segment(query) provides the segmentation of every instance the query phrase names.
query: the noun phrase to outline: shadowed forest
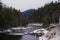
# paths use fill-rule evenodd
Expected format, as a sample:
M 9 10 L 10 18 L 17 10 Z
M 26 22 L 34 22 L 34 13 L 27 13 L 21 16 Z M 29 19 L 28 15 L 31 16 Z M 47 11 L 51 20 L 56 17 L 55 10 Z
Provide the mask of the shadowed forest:
M 46 28 L 50 23 L 58 23 L 59 22 L 60 14 L 60 3 L 56 2 L 55 3 L 51 2 L 52 3 L 47 4 L 43 7 L 41 7 L 37 9 L 36 8 L 34 12 L 33 10 L 30 14 L 28 13 L 30 15 L 26 16 L 22 15 L 23 13 L 21 11 L 11 7 L 9 7 L 5 5 L 3 4 L 5 3 L 0 2 L 0 29 L 6 28 L 5 29 L 12 27 L 22 26 L 26 26 L 26 24 L 31 23 L 43 23 Z

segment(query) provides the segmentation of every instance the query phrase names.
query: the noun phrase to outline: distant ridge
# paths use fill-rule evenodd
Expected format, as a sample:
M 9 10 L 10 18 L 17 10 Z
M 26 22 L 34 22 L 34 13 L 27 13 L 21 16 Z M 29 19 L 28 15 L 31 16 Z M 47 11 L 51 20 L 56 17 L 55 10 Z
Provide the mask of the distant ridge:
M 37 9 L 29 9 L 23 12 L 22 13 L 23 16 L 27 16 L 33 12 L 37 11 L 35 10 Z

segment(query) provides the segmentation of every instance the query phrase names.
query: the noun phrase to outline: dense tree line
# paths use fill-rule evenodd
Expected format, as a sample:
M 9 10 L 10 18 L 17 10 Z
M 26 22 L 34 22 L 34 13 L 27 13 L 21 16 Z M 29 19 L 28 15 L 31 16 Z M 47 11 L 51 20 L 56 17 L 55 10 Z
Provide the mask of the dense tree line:
M 40 23 L 44 23 L 45 26 L 46 24 L 46 26 L 51 23 L 58 23 L 58 19 L 60 18 L 60 3 L 54 2 L 56 3 L 50 2 L 52 3 L 47 4 L 43 7 L 39 8 L 38 9 L 37 11 L 32 13 L 32 14 L 29 15 L 29 21 L 27 22 L 31 23 L 29 22 Z
M 20 10 L 16 10 L 15 8 L 9 7 L 4 6 L 3 3 L 0 2 L 0 28 L 4 28 L 13 27 L 20 26 L 20 19 L 22 14 L 21 14 Z
M 44 23 L 44 26 L 47 26 L 51 23 L 58 23 L 58 19 L 60 18 L 60 3 L 54 2 L 56 3 L 50 2 L 52 3 L 47 4 L 43 7 L 39 8 L 27 16 L 23 16 L 22 14 L 23 13 L 19 11 L 21 10 L 16 10 L 15 8 L 3 6 L 3 3 L 0 2 L 0 29 L 3 28 L 13 27 L 20 26 L 24 26 L 29 23 Z

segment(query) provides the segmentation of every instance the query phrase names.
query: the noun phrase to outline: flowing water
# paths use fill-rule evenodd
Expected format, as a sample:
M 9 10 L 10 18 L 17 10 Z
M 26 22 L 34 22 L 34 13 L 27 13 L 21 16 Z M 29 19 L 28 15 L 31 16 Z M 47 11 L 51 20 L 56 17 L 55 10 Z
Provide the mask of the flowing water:
M 0 40 L 38 40 L 38 37 L 37 37 L 34 35 L 25 35 L 21 36 L 17 35 L 12 35 L 0 34 Z M 50 38 L 52 40 L 60 40 L 60 26 L 56 26 L 58 27 L 55 27 L 48 32 L 47 31 L 43 32 L 47 34 L 44 35 L 40 37 L 39 38 L 39 40 L 47 40 Z M 46 32 L 47 32 L 48 33 L 46 33 Z
M 14 35 L 16 36 L 10 35 L 0 34 L 0 40 L 37 40 L 37 38 L 33 35 L 26 35 L 22 36 Z
M 37 39 L 35 36 L 31 35 L 25 35 L 23 36 L 22 36 L 21 40 L 37 40 Z
M 21 36 L 17 35 L 10 35 L 0 34 L 0 40 L 37 40 L 38 38 L 36 36 L 32 35 L 25 35 Z M 28 33 L 29 32 L 30 32 L 34 30 L 39 28 L 40 27 L 36 28 L 33 28 L 29 29 Z

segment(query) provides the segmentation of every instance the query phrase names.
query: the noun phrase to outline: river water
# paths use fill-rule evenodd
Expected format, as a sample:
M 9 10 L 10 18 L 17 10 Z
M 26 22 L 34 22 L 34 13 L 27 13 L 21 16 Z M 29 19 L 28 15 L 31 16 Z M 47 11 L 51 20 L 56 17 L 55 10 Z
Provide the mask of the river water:
M 0 32 L 0 40 L 39 40 L 37 39 L 39 38 L 34 35 L 29 35 L 31 34 L 21 36 L 17 35 L 11 35 L 1 34 Z M 48 40 L 50 36 L 51 38 L 49 39 L 53 40 L 60 40 L 60 26 L 58 27 L 59 26 L 55 27 L 54 25 L 55 28 L 50 30 L 49 32 L 47 31 L 43 32 L 46 34 L 44 35 L 38 39 L 42 40 Z M 57 33 L 54 35 L 50 35 L 53 33 Z M 47 37 L 48 35 L 49 37 Z
M 20 36 L 18 35 L 10 35 L 0 34 L 0 40 L 2 39 L 3 40 L 38 40 L 38 37 L 37 37 L 33 35 L 29 35 L 31 34 L 27 35 Z M 28 32 L 30 32 L 36 29 L 39 29 L 37 28 L 31 28 L 31 30 L 30 28 Z
M 36 36 L 32 35 L 26 35 L 22 36 L 23 37 L 19 40 L 37 40 Z
M 17 35 L 10 35 L 0 34 L 0 40 L 37 40 L 36 36 L 32 35 L 25 35 L 21 36 Z

